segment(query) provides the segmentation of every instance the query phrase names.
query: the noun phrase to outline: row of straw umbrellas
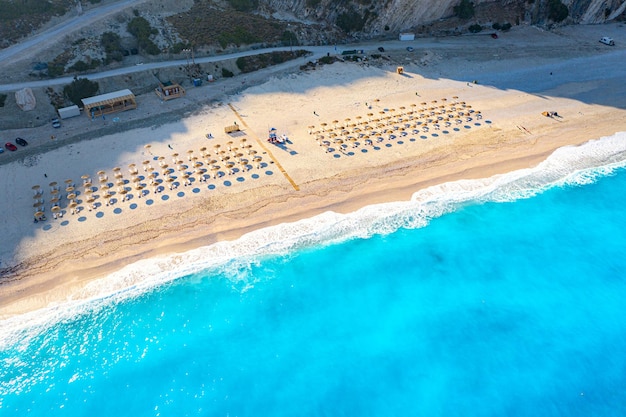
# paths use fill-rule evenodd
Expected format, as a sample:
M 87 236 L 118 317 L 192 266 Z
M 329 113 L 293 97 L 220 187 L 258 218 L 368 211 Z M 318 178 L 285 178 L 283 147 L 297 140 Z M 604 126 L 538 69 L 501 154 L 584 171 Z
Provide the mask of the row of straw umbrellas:
M 333 143 L 341 150 L 345 151 L 349 143 L 354 147 L 358 146 L 360 139 L 366 144 L 372 144 L 374 138 L 379 141 L 384 140 L 381 134 L 388 134 L 389 139 L 395 138 L 398 132 L 403 132 L 411 128 L 415 134 L 420 130 L 427 132 L 431 127 L 438 131 L 441 127 L 449 127 L 454 123 L 458 124 L 471 121 L 473 117 L 482 118 L 482 114 L 463 101 L 458 101 L 458 97 L 454 96 L 450 102 L 446 97 L 439 100 L 434 100 L 430 103 L 422 102 L 420 106 L 411 103 L 410 110 L 403 106 L 397 109 L 381 110 L 377 118 L 373 113 L 367 113 L 367 120 L 362 116 L 357 116 L 353 119 L 347 117 L 342 124 L 337 119 L 330 123 L 322 122 L 318 131 L 315 125 L 309 126 L 309 134 L 314 137 L 320 146 L 324 146 L 328 152 Z
M 64 193 L 57 182 L 49 183 L 50 191 L 49 208 L 55 218 L 62 217 L 65 210 L 74 215 L 84 208 L 81 203 L 90 211 L 97 208 L 99 204 L 111 205 L 131 198 L 134 190 L 138 199 L 144 197 L 150 188 L 155 195 L 167 187 L 171 190 L 178 187 L 181 182 L 185 186 L 191 185 L 193 181 L 205 182 L 210 178 L 215 179 L 223 175 L 236 173 L 235 166 L 239 165 L 244 172 L 254 167 L 261 169 L 264 160 L 244 137 L 237 143 L 230 141 L 223 145 L 216 144 L 211 151 L 205 147 L 200 148 L 198 152 L 189 149 L 184 156 L 173 152 L 171 159 L 161 156 L 142 162 L 141 167 L 134 163 L 128 164 L 127 175 L 121 167 L 112 168 L 110 175 L 104 169 L 97 172 L 95 180 L 87 174 L 81 176 L 80 186 L 71 179 L 65 180 Z M 46 221 L 46 206 L 44 198 L 44 190 L 41 185 L 33 185 L 34 221 Z M 151 144 L 144 147 L 150 151 Z M 83 197 L 79 199 L 81 188 Z

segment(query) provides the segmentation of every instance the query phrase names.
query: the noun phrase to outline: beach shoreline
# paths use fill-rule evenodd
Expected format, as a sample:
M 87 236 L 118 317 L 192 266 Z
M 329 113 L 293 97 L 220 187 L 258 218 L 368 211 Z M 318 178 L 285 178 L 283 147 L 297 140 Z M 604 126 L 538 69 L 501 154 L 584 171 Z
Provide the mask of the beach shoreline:
M 230 138 L 219 131 L 232 122 L 245 123 L 245 138 L 263 155 L 266 168 L 241 174 L 242 181 L 222 188 L 218 182 L 215 194 L 203 191 L 180 198 L 177 203 L 165 201 L 129 212 L 125 205 L 118 222 L 111 208 L 102 208 L 102 220 L 87 213 L 85 222 L 71 222 L 64 230 L 49 218 L 50 230 L 38 229 L 15 213 L 15 227 L 6 219 L 9 247 L 2 249 L 2 260 L 9 259 L 14 270 L 5 270 L 0 292 L 0 319 L 57 304 L 76 296 L 86 284 L 140 260 L 169 255 L 227 240 L 234 240 L 251 231 L 308 218 L 326 212 L 349 213 L 369 205 L 408 200 L 417 190 L 461 179 L 479 179 L 535 166 L 560 147 L 577 145 L 626 130 L 625 92 L 619 76 L 601 81 L 581 75 L 579 82 L 553 80 L 550 86 L 537 92 L 493 87 L 508 82 L 505 73 L 500 80 L 484 62 L 471 66 L 471 74 L 485 73 L 480 79 L 497 78 L 485 86 L 435 75 L 451 71 L 446 66 L 459 65 L 459 60 L 434 64 L 425 69 L 407 64 L 404 77 L 395 74 L 392 68 L 379 68 L 349 63 L 333 64 L 311 72 L 282 75 L 251 86 L 222 105 L 210 105 L 192 115 L 153 130 L 149 127 L 118 132 L 103 137 L 45 153 L 30 167 L 18 162 L 0 167 L 3 173 L 16 171 L 9 179 L 19 183 L 24 198 L 3 201 L 3 212 L 19 212 L 30 204 L 30 184 L 43 183 L 41 171 L 52 178 L 78 177 L 89 169 L 92 176 L 98 168 L 107 169 L 159 155 L 165 155 L 174 147 L 182 154 L 184 149 L 215 144 L 203 137 L 208 131 L 221 136 L 222 143 Z M 484 116 L 478 127 L 400 145 L 396 141 L 387 149 L 359 153 L 365 146 L 362 142 L 351 157 L 339 152 L 337 158 L 325 153 L 307 131 L 307 125 L 364 115 L 369 111 L 390 113 L 390 106 L 407 107 L 418 102 L 449 100 L 456 94 Z M 276 123 L 277 129 L 291 136 L 293 145 L 286 150 L 265 143 L 265 131 Z M 546 61 L 529 62 L 519 77 L 531 86 L 537 70 L 546 65 Z M 59 158 L 67 158 L 70 168 L 55 166 Z M 560 118 L 542 116 L 545 111 L 558 111 Z M 173 200 L 179 190 L 165 191 Z M 380 100 L 379 107 L 372 109 L 372 100 Z M 4 184 L 5 196 L 13 189 Z M 572 63 L 571 72 L 582 70 Z M 149 154 L 144 145 L 151 143 Z M 586 56 L 592 62 L 595 54 Z

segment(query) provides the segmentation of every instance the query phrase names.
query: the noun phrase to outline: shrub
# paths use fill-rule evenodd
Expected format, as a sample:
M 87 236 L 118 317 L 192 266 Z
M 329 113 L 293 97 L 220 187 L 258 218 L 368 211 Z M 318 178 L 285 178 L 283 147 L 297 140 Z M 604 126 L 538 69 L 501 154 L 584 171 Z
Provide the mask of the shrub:
M 549 0 L 548 7 L 548 18 L 553 21 L 558 23 L 566 19 L 569 15 L 569 11 L 566 5 L 559 0 Z
M 85 78 L 79 78 L 75 77 L 71 84 L 64 86 L 63 91 L 64 96 L 68 99 L 73 103 L 77 105 L 82 107 L 82 103 L 81 101 L 83 98 L 90 97 L 96 94 L 99 90 L 99 86 L 97 82 L 93 82 Z
M 474 3 L 468 0 L 461 0 L 460 4 L 453 8 L 454 12 L 459 18 L 464 20 L 469 19 L 473 17 L 475 12 L 474 7 Z
M 361 31 L 366 23 L 366 18 L 362 16 L 356 11 L 353 8 L 347 11 L 338 15 L 336 21 L 337 26 L 345 32 L 348 33 Z
M 0 107 L 4 107 L 7 98 L 7 94 L 0 94 Z
M 318 59 L 319 62 L 326 65 L 328 64 L 332 64 L 334 62 L 334 58 L 329 56 L 324 56 Z
M 230 4 L 235 10 L 243 12 L 248 12 L 254 10 L 258 5 L 258 1 L 256 0 L 228 0 Z
M 69 70 L 80 72 L 86 71 L 91 68 L 90 67 L 88 64 L 81 60 L 79 60 L 70 67 Z
M 236 64 L 240 71 L 245 72 L 248 65 L 247 66 L 247 61 L 246 57 L 241 57 L 236 60 Z
M 478 33 L 482 31 L 482 26 L 478 24 L 474 24 L 469 27 L 469 31 L 472 33 Z
M 281 38 L 281 43 L 285 46 L 295 46 L 299 45 L 298 39 L 296 35 L 292 32 L 288 30 L 285 30 L 282 35 Z
M 135 17 L 127 24 L 127 29 L 133 36 L 139 40 L 149 38 L 151 34 L 156 33 L 156 29 L 153 29 L 145 18 L 141 17 Z
M 509 22 L 505 23 L 501 26 L 501 30 L 506 32 L 506 31 L 510 30 L 512 26 Z
M 104 49 L 107 54 L 113 53 L 115 51 L 121 51 L 122 49 L 121 43 L 121 39 L 119 35 L 113 32 L 106 32 L 102 34 L 100 42 Z
M 234 73 L 225 68 L 222 68 L 222 76 L 225 78 L 229 78 L 234 76 Z
M 495 30 L 500 30 L 501 28 L 501 27 L 500 23 L 497 22 L 493 24 L 492 27 Z

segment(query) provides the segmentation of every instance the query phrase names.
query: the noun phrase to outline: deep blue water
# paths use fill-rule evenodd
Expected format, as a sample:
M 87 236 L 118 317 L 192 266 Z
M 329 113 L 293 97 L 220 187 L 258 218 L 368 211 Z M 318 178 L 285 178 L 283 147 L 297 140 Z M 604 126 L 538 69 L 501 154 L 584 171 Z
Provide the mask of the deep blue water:
M 235 259 L 128 297 L 110 298 L 82 306 L 80 312 L 37 329 L 23 328 L 16 334 L 4 329 L 5 342 L 0 345 L 0 416 L 313 416 L 626 416 L 626 215 L 626 170 L 619 168 L 584 185 L 553 185 L 531 198 L 507 202 L 493 197 L 466 200 L 421 228 L 401 228 L 391 233 L 330 243 L 323 241 L 286 252 Z

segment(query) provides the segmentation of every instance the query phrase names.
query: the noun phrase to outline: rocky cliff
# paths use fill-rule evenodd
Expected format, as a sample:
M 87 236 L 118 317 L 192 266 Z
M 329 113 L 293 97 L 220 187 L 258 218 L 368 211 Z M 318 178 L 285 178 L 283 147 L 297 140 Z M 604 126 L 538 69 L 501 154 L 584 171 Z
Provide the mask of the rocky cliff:
M 475 0 L 471 2 L 474 13 L 471 18 L 459 19 L 454 7 L 459 5 L 462 0 L 387 0 L 383 1 L 365 0 L 258 0 L 258 9 L 260 13 L 282 20 L 290 20 L 302 23 L 315 23 L 342 30 L 356 37 L 372 37 L 406 31 L 419 32 L 425 28 L 437 29 L 454 28 L 458 30 L 475 23 L 486 25 L 495 23 L 528 24 L 548 26 L 555 24 L 595 24 L 625 19 L 626 0 Z M 567 9 L 566 17 L 558 22 L 556 11 L 562 12 L 558 7 Z

